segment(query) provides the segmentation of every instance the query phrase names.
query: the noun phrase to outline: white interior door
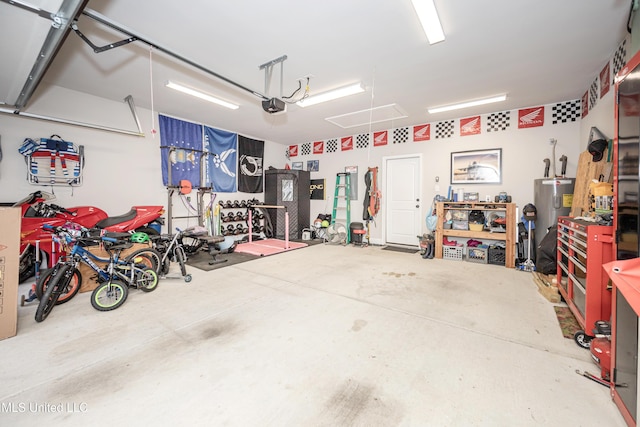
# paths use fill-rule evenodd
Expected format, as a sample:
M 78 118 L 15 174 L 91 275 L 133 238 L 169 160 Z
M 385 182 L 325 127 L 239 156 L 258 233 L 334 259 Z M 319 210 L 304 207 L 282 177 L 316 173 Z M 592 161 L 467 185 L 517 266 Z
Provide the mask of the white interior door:
M 418 237 L 421 233 L 422 202 L 420 198 L 421 190 L 420 186 L 421 180 L 421 156 L 410 156 L 412 157 L 392 158 L 386 159 L 385 164 L 386 196 L 386 216 L 385 226 L 386 232 L 386 242 L 407 245 L 418 245 Z

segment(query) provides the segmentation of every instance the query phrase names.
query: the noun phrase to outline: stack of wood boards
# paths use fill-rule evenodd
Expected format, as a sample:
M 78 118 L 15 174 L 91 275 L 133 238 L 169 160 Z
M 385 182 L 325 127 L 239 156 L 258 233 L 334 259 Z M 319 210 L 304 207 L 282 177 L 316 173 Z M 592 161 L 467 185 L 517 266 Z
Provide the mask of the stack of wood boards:
M 594 162 L 591 154 L 587 151 L 582 152 L 579 158 L 575 182 L 572 206 L 570 216 L 575 217 L 585 216 L 589 211 L 589 184 L 594 180 L 598 180 L 611 183 L 613 182 L 613 170 L 612 155 L 609 155 L 609 149 L 605 149 L 602 161 Z
M 549 302 L 554 303 L 558 303 L 561 301 L 561 297 L 557 288 L 557 286 L 549 276 L 534 271 L 532 274 L 533 279 L 538 288 L 539 293 L 545 297 Z

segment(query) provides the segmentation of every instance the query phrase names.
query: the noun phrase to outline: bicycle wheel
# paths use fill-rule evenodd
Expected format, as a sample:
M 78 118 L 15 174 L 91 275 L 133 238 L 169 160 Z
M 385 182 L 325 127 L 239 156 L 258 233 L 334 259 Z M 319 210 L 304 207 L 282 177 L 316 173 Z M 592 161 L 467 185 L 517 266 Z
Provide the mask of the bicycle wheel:
M 103 283 L 94 289 L 91 296 L 91 303 L 94 308 L 99 311 L 111 311 L 121 306 L 126 301 L 128 294 L 128 287 L 122 282 L 118 280 L 112 280 Z
M 162 262 L 161 261 L 162 257 L 159 251 L 153 248 L 144 248 L 137 250 L 130 254 L 125 258 L 125 262 L 128 263 L 135 259 L 135 264 L 142 264 L 152 269 L 154 272 L 159 273 L 162 266 Z
M 164 276 L 165 276 L 169 273 L 170 267 L 170 261 L 168 256 L 164 261 L 162 267 L 161 271 L 160 273 Z
M 39 303 L 35 316 L 36 322 L 41 322 L 45 320 L 52 310 L 61 294 L 60 289 L 62 287 L 66 287 L 66 281 L 71 280 L 72 274 L 70 271 L 72 266 L 65 264 L 60 267 L 50 280 L 49 286 L 48 286 Z
M 186 266 L 186 262 L 187 258 L 185 252 L 182 247 L 183 246 L 178 246 L 175 250 L 176 261 L 179 263 L 181 274 L 183 277 L 187 275 Z
M 154 270 L 148 268 L 144 268 L 140 269 L 136 267 L 135 271 L 134 276 L 135 283 L 134 284 L 136 288 L 140 289 L 145 292 L 150 292 L 156 289 L 158 284 L 158 276 Z
M 64 303 L 70 300 L 78 293 L 82 283 L 82 276 L 78 269 L 74 268 L 72 276 L 65 288 L 60 295 L 56 304 L 59 305 Z M 45 292 L 55 268 L 45 269 L 41 274 L 40 277 L 36 284 L 36 298 L 41 299 Z

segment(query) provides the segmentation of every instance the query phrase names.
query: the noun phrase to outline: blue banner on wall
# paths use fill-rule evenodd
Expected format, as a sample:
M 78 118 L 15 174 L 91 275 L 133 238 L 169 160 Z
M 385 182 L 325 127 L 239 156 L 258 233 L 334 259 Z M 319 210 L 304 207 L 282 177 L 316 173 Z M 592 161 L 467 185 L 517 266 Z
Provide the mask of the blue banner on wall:
M 200 160 L 202 155 L 203 143 L 202 125 L 184 121 L 161 115 L 159 115 L 159 124 L 161 144 L 162 177 L 163 185 L 178 186 L 181 180 L 189 180 L 194 188 L 199 188 L 201 185 L 201 173 Z M 171 183 L 168 182 L 169 176 L 169 166 L 171 173 Z
M 211 187 L 214 192 L 237 192 L 237 160 L 238 138 L 236 133 L 216 129 L 204 126 L 204 149 L 210 153 L 207 157 L 206 178 L 206 185 Z

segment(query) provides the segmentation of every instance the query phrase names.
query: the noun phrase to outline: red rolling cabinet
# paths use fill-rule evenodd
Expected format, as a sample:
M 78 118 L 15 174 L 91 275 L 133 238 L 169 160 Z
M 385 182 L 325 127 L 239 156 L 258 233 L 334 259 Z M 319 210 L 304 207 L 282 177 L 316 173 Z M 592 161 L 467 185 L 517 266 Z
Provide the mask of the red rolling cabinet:
M 602 225 L 569 217 L 558 217 L 557 256 L 557 274 L 558 288 L 560 293 L 583 329 L 575 334 L 576 343 L 584 348 L 589 348 L 590 341 L 593 337 L 592 332 L 596 321 L 601 320 L 609 321 L 611 316 L 611 291 L 608 287 L 608 278 L 601 266 L 614 259 L 613 238 L 613 226 L 607 225 Z
M 638 337 L 640 310 L 640 257 L 627 260 L 618 260 L 604 265 L 604 269 L 611 279 L 613 286 L 611 333 L 611 396 L 629 426 L 635 426 L 638 412 L 638 401 L 637 397 L 638 385 L 639 341 Z

